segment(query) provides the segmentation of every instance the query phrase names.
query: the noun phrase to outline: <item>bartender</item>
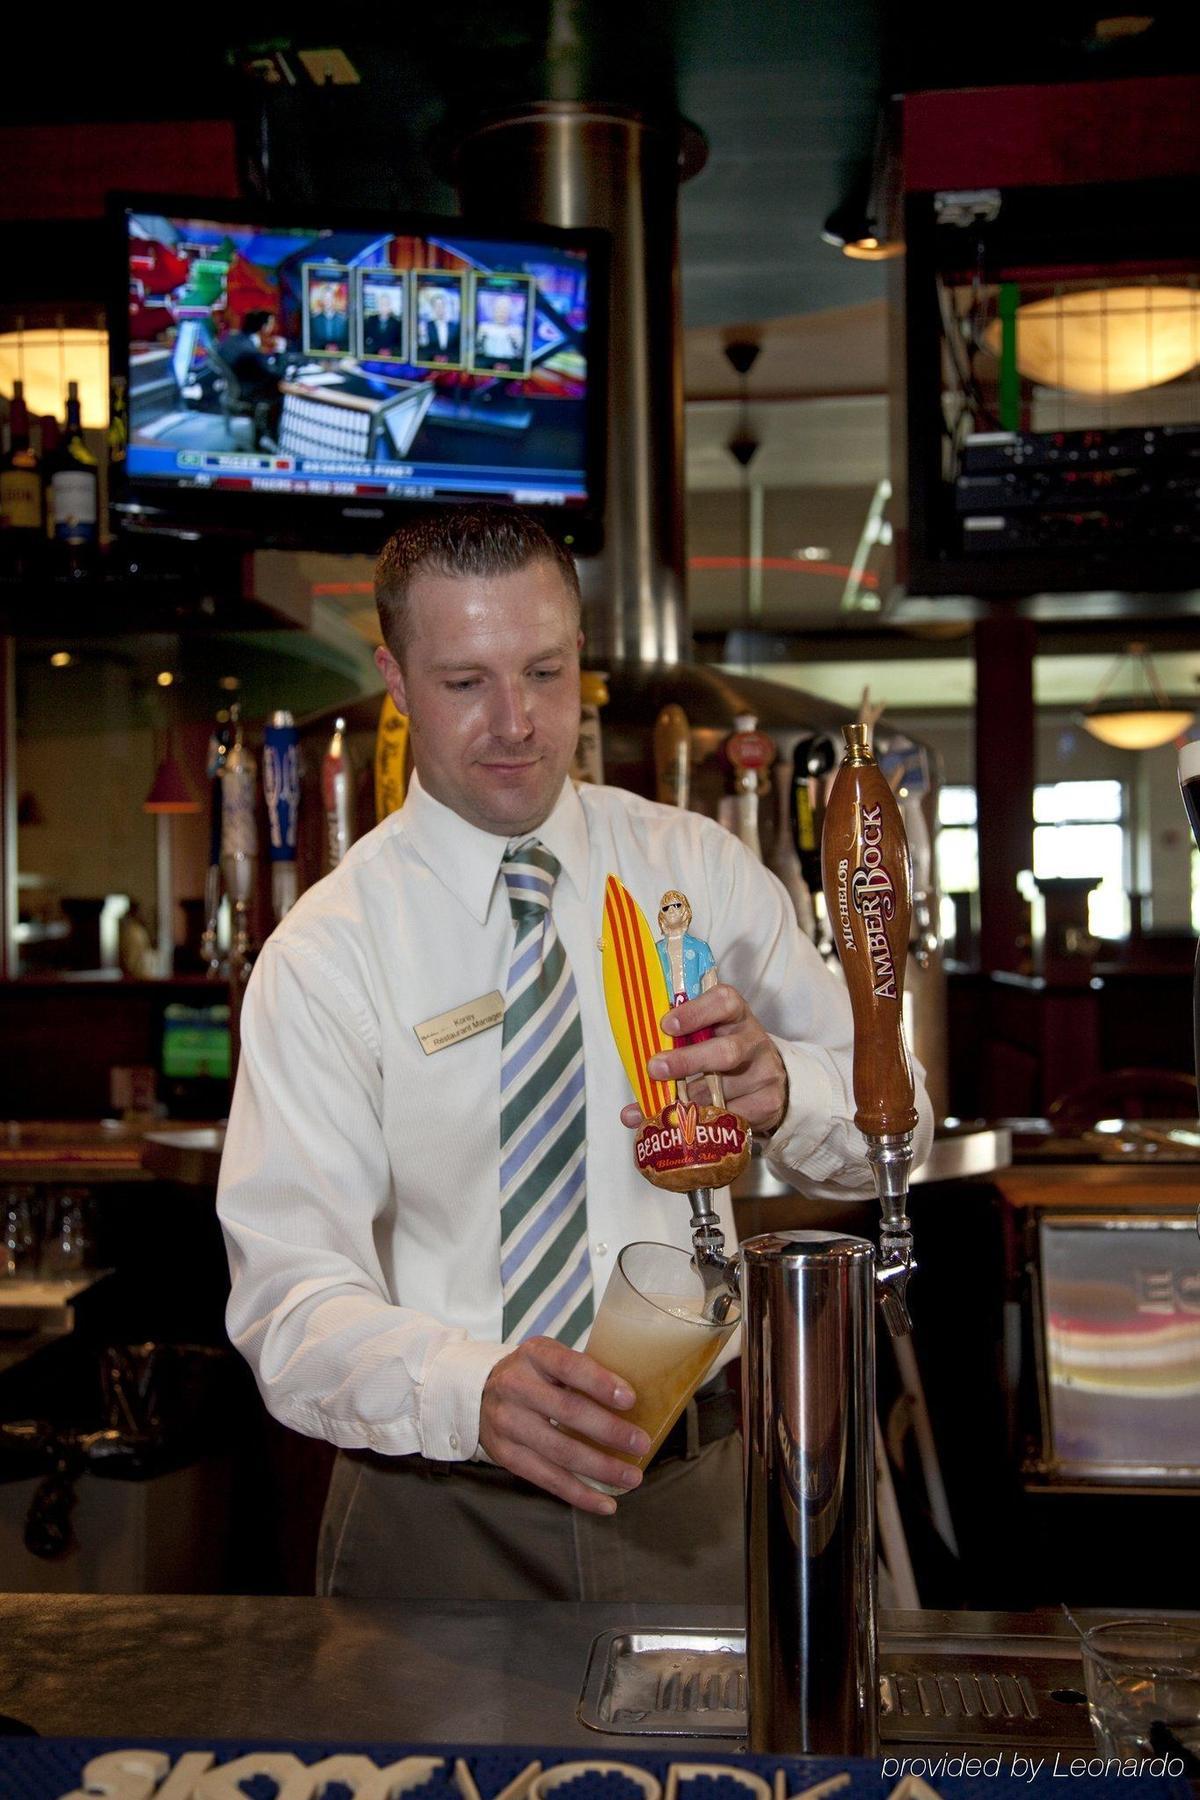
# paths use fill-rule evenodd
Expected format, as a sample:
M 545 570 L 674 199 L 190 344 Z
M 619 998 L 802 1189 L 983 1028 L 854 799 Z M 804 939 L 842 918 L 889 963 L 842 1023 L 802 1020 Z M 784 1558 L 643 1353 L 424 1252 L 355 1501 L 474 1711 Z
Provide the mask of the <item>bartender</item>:
M 376 661 L 397 707 L 408 716 L 415 773 L 406 800 L 291 910 L 264 948 L 245 995 L 240 1069 L 227 1134 L 218 1201 L 232 1272 L 228 1327 L 277 1420 L 339 1446 L 322 1528 L 317 1585 L 325 1593 L 400 1599 L 739 1600 L 741 1595 L 740 1447 L 729 1393 L 697 1397 L 643 1476 L 612 1452 L 645 1453 L 649 1441 L 625 1417 L 633 1397 L 626 1383 L 582 1353 L 594 1307 L 624 1243 L 641 1238 L 690 1246 L 687 1204 L 641 1180 L 623 1126 L 639 1122 L 606 1020 L 598 940 L 606 876 L 614 872 L 649 911 L 669 885 L 691 897 L 723 979 L 667 1014 L 667 1034 L 687 1041 L 649 1065 L 656 1080 L 720 1072 L 727 1101 L 751 1123 L 775 1172 L 817 1198 L 860 1200 L 874 1191 L 851 1095 L 852 1027 L 847 995 L 800 932 L 784 889 L 737 840 L 707 818 L 567 778 L 580 724 L 578 575 L 568 554 L 519 511 L 481 507 L 447 510 L 397 532 L 381 553 L 374 580 L 384 642 Z M 933 1127 L 923 1093 L 916 1156 L 925 1154 Z M 734 1230 L 727 1194 L 719 1206 L 726 1235 Z M 615 1500 L 581 1478 L 622 1489 Z

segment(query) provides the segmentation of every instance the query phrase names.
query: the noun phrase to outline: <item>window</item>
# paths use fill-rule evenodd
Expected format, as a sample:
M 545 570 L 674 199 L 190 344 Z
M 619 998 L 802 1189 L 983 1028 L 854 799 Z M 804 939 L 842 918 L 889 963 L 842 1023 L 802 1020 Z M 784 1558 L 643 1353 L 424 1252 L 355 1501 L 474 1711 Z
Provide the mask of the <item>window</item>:
M 1129 909 L 1124 877 L 1125 865 L 1124 793 L 1120 781 L 1092 780 L 1037 785 L 1034 794 L 1033 871 L 1036 878 L 1047 879 L 1074 876 L 1099 876 L 1100 884 L 1089 896 L 1089 929 L 1095 936 L 1111 939 L 1125 937 L 1129 929 Z M 967 786 L 945 786 L 939 794 L 938 873 L 941 893 L 979 890 L 976 791 Z

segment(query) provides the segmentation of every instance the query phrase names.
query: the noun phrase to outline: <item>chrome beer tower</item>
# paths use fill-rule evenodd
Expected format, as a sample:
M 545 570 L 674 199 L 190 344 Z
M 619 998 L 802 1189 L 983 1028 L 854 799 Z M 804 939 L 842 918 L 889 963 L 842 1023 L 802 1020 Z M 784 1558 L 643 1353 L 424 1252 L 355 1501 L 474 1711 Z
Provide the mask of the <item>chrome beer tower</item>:
M 877 1296 L 893 1336 L 910 1330 L 904 1290 L 914 1266 L 906 1200 L 916 1117 L 913 1080 L 900 1021 L 911 908 L 907 845 L 896 801 L 871 752 L 865 725 L 845 727 L 847 750 L 828 802 L 823 839 L 824 887 L 853 1010 L 855 1123 L 864 1134 L 883 1217 L 879 1252 L 866 1240 L 826 1231 L 787 1231 L 749 1239 L 736 1260 L 727 1260 L 710 1189 L 690 1193 L 695 1261 L 708 1289 L 739 1287 L 743 1311 L 743 1406 L 746 1516 L 748 1744 L 750 1751 L 876 1755 L 879 1747 L 876 1601 L 874 1303 Z

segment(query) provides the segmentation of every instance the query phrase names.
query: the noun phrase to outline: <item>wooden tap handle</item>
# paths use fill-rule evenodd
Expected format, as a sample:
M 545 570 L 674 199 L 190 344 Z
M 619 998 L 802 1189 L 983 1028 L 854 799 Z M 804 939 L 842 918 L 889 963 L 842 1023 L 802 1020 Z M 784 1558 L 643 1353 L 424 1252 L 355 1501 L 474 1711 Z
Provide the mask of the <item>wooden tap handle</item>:
M 911 882 L 907 841 L 897 802 L 869 747 L 869 727 L 857 724 L 844 727 L 847 750 L 827 802 L 822 841 L 823 881 L 832 930 L 847 981 L 854 1020 L 853 1077 L 857 1127 L 870 1137 L 910 1132 L 915 1126 L 914 1083 L 902 1022 L 903 985 L 911 916 Z

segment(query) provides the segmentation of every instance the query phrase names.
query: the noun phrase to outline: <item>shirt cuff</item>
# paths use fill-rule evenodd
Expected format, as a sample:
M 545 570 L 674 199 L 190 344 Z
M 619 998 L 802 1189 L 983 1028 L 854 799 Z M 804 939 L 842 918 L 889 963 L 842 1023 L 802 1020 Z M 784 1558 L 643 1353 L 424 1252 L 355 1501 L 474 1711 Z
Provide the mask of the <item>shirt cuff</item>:
M 422 1455 L 434 1461 L 463 1461 L 473 1459 L 479 1447 L 479 1425 L 482 1390 L 493 1367 L 512 1351 L 513 1346 L 483 1342 L 463 1336 L 442 1345 L 426 1369 L 420 1390 L 418 1424 Z
M 788 1104 L 784 1117 L 764 1144 L 764 1156 L 769 1166 L 785 1180 L 793 1170 L 815 1180 L 826 1178 L 841 1169 L 842 1160 L 835 1146 L 829 1144 L 833 1122 L 833 1088 L 824 1066 L 801 1046 L 772 1036 L 784 1064 L 788 1082 Z

